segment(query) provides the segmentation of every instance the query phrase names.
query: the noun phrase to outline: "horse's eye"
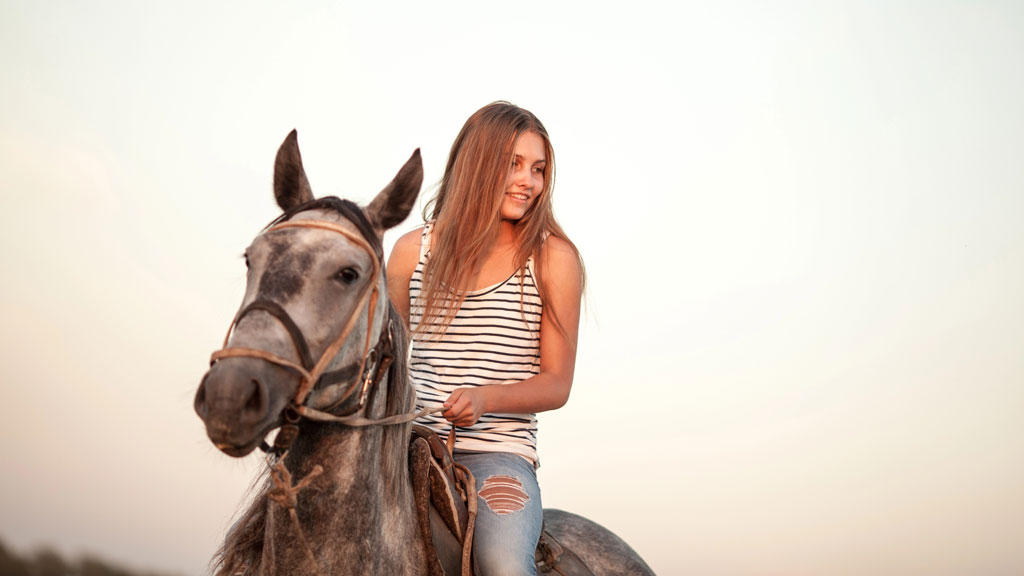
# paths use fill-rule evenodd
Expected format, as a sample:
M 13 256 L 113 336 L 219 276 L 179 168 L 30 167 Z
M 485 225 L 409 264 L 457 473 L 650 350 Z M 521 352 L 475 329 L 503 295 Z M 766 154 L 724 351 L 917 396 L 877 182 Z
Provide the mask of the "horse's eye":
M 244 259 L 245 265 L 247 269 L 250 267 L 250 262 L 248 254 L 244 254 Z
M 356 281 L 359 277 L 358 271 L 351 267 L 346 267 L 337 273 L 336 278 L 342 282 L 346 284 L 351 284 Z

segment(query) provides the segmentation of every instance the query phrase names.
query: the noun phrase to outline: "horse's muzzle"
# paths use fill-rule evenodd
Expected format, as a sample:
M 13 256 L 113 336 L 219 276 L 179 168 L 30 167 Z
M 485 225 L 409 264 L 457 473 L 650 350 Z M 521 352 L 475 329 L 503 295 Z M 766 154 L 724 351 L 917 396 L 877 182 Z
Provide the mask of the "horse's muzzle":
M 268 432 L 280 424 L 282 412 L 297 384 L 294 376 L 284 369 L 251 359 L 243 358 L 232 358 L 217 361 L 204 377 L 197 391 L 194 402 L 196 412 L 205 424 L 208 437 L 218 449 L 234 457 L 244 456 L 252 452 L 260 443 Z M 280 386 L 279 382 L 290 382 L 291 386 Z

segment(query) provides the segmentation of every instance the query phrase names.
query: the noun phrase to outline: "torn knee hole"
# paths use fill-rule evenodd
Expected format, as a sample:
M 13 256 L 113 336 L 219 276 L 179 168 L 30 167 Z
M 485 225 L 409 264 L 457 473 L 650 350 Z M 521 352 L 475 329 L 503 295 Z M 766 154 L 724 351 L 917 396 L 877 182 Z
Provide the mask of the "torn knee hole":
M 492 511 L 500 516 L 523 510 L 530 498 L 525 491 L 522 484 L 517 478 L 509 476 L 491 476 L 484 481 L 482 489 L 478 493 Z

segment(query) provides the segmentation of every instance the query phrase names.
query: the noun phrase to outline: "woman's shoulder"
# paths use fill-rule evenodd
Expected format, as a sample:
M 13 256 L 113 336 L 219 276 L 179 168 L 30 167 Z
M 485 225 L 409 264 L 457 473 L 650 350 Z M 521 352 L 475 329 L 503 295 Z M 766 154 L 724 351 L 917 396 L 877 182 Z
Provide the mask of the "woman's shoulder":
M 545 278 L 541 281 L 547 284 L 549 280 L 562 285 L 574 285 L 580 282 L 582 271 L 582 264 L 580 256 L 574 245 L 568 239 L 549 233 L 540 248 L 540 256 L 543 261 L 544 274 Z
M 400 249 L 419 248 L 426 226 L 420 226 L 405 233 L 396 241 L 395 248 L 396 250 Z
M 400 272 L 411 275 L 412 271 L 415 267 L 420 257 L 420 248 L 424 227 L 421 226 L 403 234 L 398 239 L 392 249 L 388 262 L 389 272 Z
M 568 239 L 552 234 L 546 236 L 540 248 L 540 255 L 545 261 L 557 266 L 565 266 L 571 268 L 579 268 L 580 264 L 580 257 L 578 252 L 574 245 Z

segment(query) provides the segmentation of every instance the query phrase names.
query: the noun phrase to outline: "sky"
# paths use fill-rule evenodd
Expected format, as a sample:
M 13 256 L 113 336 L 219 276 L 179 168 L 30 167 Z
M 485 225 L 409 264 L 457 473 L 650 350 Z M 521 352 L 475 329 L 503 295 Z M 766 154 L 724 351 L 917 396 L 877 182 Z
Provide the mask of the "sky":
M 482 105 L 502 98 L 534 111 L 549 129 L 557 158 L 556 214 L 587 262 L 588 288 L 574 386 L 568 406 L 540 416 L 540 478 L 545 506 L 583 514 L 620 534 L 659 574 L 764 575 L 943 575 L 1024 573 L 1024 184 L 1024 5 L 1011 1 L 601 2 L 177 2 L 0 0 L 0 401 L 7 408 L 0 422 L 0 541 L 21 550 L 49 544 L 69 554 L 89 552 L 136 567 L 201 575 L 261 465 L 259 456 L 233 460 L 214 449 L 191 405 L 195 389 L 242 298 L 245 246 L 278 212 L 270 190 L 274 153 L 295 127 L 313 192 L 367 202 L 390 180 L 415 148 L 422 149 L 427 197 L 463 121 Z M 385 243 L 422 222 L 418 209 Z

